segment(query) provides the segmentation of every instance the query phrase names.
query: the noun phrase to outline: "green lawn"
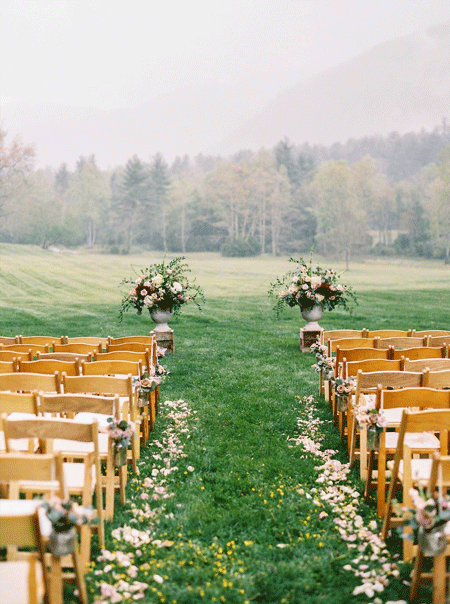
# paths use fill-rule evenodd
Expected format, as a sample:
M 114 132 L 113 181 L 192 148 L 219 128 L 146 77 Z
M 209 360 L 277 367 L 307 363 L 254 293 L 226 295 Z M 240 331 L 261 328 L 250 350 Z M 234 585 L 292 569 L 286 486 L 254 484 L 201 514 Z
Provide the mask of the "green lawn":
M 319 468 L 326 462 L 310 445 L 320 443 L 322 452 L 331 448 L 329 458 L 345 464 L 347 457 L 325 402 L 318 397 L 317 376 L 311 370 L 313 356 L 299 352 L 299 328 L 304 324 L 297 309 L 289 309 L 277 320 L 266 294 L 271 281 L 288 270 L 287 258 L 223 259 L 216 255 L 194 254 L 186 256 L 193 275 L 205 291 L 206 303 L 202 313 L 188 307 L 171 324 L 175 331 L 175 353 L 162 360 L 172 373 L 162 387 L 162 401 L 186 401 L 180 410 L 162 404 L 151 445 L 143 452 L 139 478 L 130 476 L 128 491 L 130 502 L 107 527 L 107 552 L 86 574 L 92 601 L 114 602 L 114 592 L 129 593 L 122 601 L 132 602 L 144 583 L 142 601 L 180 604 L 189 602 L 334 603 L 407 600 L 408 587 L 403 584 L 410 568 L 400 566 L 400 577 L 389 575 L 389 585 L 372 597 L 351 594 L 363 581 L 348 568 L 367 546 L 370 523 L 376 518 L 373 509 L 356 500 L 355 491 L 362 491 L 356 467 L 338 483 Z M 0 246 L 1 334 L 104 335 L 146 334 L 152 327 L 149 317 L 130 314 L 119 324 L 118 315 L 123 290 L 119 282 L 136 270 L 161 259 L 161 255 L 117 256 L 94 254 L 57 254 L 35 248 Z M 324 328 L 449 328 L 449 268 L 437 262 L 407 262 L 385 263 L 370 261 L 353 265 L 342 279 L 356 290 L 360 302 L 351 316 L 338 310 L 324 315 L 321 323 Z M 379 555 L 368 566 L 392 565 L 397 560 Z M 423 588 L 419 602 L 430 601 L 429 592 Z M 330 494 L 334 489 L 342 499 L 336 502 Z M 360 515 L 364 530 L 355 526 Z M 345 538 L 358 533 L 356 542 Z

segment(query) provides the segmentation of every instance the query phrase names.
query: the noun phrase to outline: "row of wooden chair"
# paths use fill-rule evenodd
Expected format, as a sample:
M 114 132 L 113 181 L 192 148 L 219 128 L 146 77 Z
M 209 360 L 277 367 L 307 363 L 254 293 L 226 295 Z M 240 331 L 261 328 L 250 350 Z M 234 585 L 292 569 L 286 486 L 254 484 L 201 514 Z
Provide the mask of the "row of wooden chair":
M 364 453 L 366 446 L 366 428 L 360 429 L 360 463 L 367 468 L 365 475 L 365 499 L 370 502 L 370 494 L 375 484 L 377 489 L 377 512 L 383 519 L 382 536 L 386 541 L 390 528 L 401 525 L 402 517 L 395 517 L 393 503 L 400 485 L 402 505 L 411 506 L 410 488 L 419 484 L 428 488 L 428 494 L 433 495 L 439 466 L 441 474 L 447 477 L 446 487 L 450 488 L 450 464 L 448 434 L 450 427 L 450 360 L 446 343 L 450 340 L 449 333 L 432 331 L 416 332 L 412 331 L 403 342 L 395 341 L 398 347 L 390 357 L 382 348 L 375 348 L 375 341 L 359 345 L 361 335 L 356 333 L 343 344 L 340 352 L 337 344 L 329 346 L 329 351 L 336 354 L 341 377 L 356 376 L 356 390 L 350 398 L 347 429 L 350 462 L 355 461 L 356 424 L 351 410 L 366 397 L 374 397 L 376 408 L 383 408 L 385 414 L 389 416 L 389 428 L 383 431 L 379 452 L 370 451 L 367 460 Z M 446 556 L 450 556 L 450 546 L 434 560 L 433 573 L 422 573 L 423 551 L 405 539 L 403 543 L 405 560 L 415 556 L 415 564 L 412 576 L 411 601 L 416 597 L 419 583 L 425 578 L 434 582 L 433 604 L 445 601 L 445 586 L 447 578 L 445 564 Z M 369 352 L 358 355 L 352 352 L 353 348 L 370 348 Z M 416 342 L 410 338 L 426 336 L 425 340 Z M 379 469 L 373 481 L 375 460 Z M 389 488 L 387 498 L 385 490 L 388 482 Z M 401 336 L 389 334 L 393 339 Z M 341 338 L 345 336 L 342 332 L 337 335 Z M 387 481 L 388 472 L 392 477 Z M 370 334 L 380 338 L 380 334 Z M 407 346 L 411 342 L 418 345 Z M 425 454 L 429 459 L 421 459 Z M 439 349 L 432 352 L 433 347 Z
M 351 329 L 329 330 L 324 330 L 321 335 L 321 342 L 326 344 L 329 340 L 333 340 L 345 338 L 370 338 L 411 337 L 421 337 L 430 336 L 434 337 L 441 336 L 450 336 L 450 330 L 431 329 L 427 330 L 417 330 L 413 329 L 407 330 L 387 329 L 369 330 L 364 328 L 359 330 Z
M 104 548 L 104 520 L 113 517 L 115 492 L 120 493 L 120 501 L 124 503 L 128 464 L 136 472 L 140 449 L 140 438 L 145 443 L 156 417 L 157 399 L 154 391 L 143 409 L 139 408 L 134 383 L 143 373 L 144 368 L 149 370 L 158 360 L 155 338 L 132 338 L 114 342 L 110 337 L 95 350 L 97 340 L 59 343 L 52 339 L 52 344 L 25 339 L 11 345 L 0 339 L 0 399 L 0 424 L 2 440 L 0 448 L 0 489 L 4 480 L 9 483 L 8 497 L 39 495 L 40 484 L 26 476 L 14 481 L 11 475 L 2 478 L 3 463 L 1 456 L 7 456 L 9 469 L 16 464 L 18 471 L 24 463 L 12 463 L 12 456 L 35 456 L 36 446 L 46 454 L 57 453 L 64 457 L 63 476 L 66 482 L 64 493 L 81 496 L 83 505 L 95 504 L 97 512 L 99 546 Z M 112 441 L 104 431 L 108 417 L 114 417 L 117 422 L 124 418 L 135 425 L 126 466 L 120 466 L 118 472 L 114 470 Z M 72 567 L 82 568 L 77 583 L 82 603 L 88 602 L 82 574 L 90 555 L 90 528 L 84 525 L 80 529 L 79 561 L 72 560 Z M 61 604 L 61 580 L 56 572 L 58 560 L 51 565 L 50 587 L 46 587 L 49 604 Z M 56 489 L 55 480 L 46 482 L 51 493 Z M 148 411 L 146 434 L 144 428 L 146 411 Z M 77 470 L 76 477 L 71 474 L 70 469 Z M 60 484 L 57 493 L 62 494 L 63 490 Z M 35 347 L 45 346 L 43 351 Z M 66 346 L 78 346 L 69 350 Z M 0 548 L 3 543 L 0 532 Z

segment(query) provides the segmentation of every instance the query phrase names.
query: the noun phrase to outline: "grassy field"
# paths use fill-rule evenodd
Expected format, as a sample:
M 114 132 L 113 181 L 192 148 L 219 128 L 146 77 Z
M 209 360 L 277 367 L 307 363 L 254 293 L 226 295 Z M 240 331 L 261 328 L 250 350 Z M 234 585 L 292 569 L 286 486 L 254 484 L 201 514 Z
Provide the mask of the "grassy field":
M 135 601 L 129 585 L 135 581 L 146 585 L 141 602 L 183 604 L 198 602 L 297 604 L 324 602 L 335 604 L 407 600 L 408 565 L 388 577 L 390 582 L 380 593 L 352 595 L 363 579 L 349 569 L 354 563 L 356 551 L 337 529 L 336 518 L 348 527 L 351 523 L 343 512 L 356 505 L 352 519 L 361 517 L 366 527 L 375 520 L 374 508 L 354 503 L 361 488 L 356 467 L 337 488 L 342 499 L 332 504 L 321 481 L 323 458 L 301 439 L 320 444 L 319 451 L 333 450 L 333 459 L 344 464 L 348 460 L 325 402 L 317 396 L 317 376 L 311 371 L 312 355 L 299 353 L 299 328 L 304 324 L 297 309 L 289 309 L 277 320 L 267 293 L 270 282 L 290 268 L 286 258 L 224 259 L 214 255 L 192 254 L 186 258 L 198 283 L 205 289 L 206 304 L 202 313 L 188 307 L 171 324 L 175 331 L 175 353 L 163 360 L 172 373 L 162 387 L 163 400 L 184 401 L 188 407 L 184 420 L 174 416 L 170 406 L 162 405 L 151 445 L 143 452 L 139 477 L 129 476 L 128 495 L 131 504 L 120 510 L 107 528 L 107 555 L 95 562 L 86 577 L 92 602 Z M 2 245 L 0 249 L 1 267 L 0 334 L 105 335 L 145 334 L 152 326 L 149 317 L 130 314 L 119 324 L 118 315 L 123 290 L 119 281 L 162 257 L 158 253 L 132 256 L 54 253 L 34 248 Z M 354 264 L 342 279 L 354 288 L 360 300 L 352 315 L 337 311 L 326 313 L 320 323 L 326 328 L 449 328 L 449 268 L 438 262 L 370 262 Z M 138 545 L 129 538 L 127 526 L 146 536 Z M 418 602 L 430 601 L 429 591 L 423 589 Z M 366 548 L 358 528 L 358 547 Z M 343 266 L 323 261 L 338 271 Z M 168 442 L 177 446 L 168 453 Z M 163 477 L 159 483 L 149 476 Z

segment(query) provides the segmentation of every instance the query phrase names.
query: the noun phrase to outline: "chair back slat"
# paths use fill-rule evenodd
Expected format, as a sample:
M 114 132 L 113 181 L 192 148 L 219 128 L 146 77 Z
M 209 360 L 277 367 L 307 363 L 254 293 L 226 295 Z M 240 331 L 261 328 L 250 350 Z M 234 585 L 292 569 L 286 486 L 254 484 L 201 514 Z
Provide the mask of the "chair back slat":
M 36 373 L 49 374 L 53 375 L 56 371 L 61 375 L 63 371 L 68 375 L 80 375 L 80 360 L 77 358 L 72 361 L 65 361 L 53 359 L 40 359 L 33 361 L 20 361 L 18 365 L 18 372 Z
M 358 371 L 367 372 L 383 371 L 400 372 L 402 369 L 402 364 L 401 360 L 379 359 L 369 359 L 358 361 L 347 362 L 345 357 L 343 363 L 343 377 L 357 376 Z
M 61 392 L 61 379 L 60 375 L 57 371 L 52 375 L 35 373 L 15 372 L 16 373 L 0 374 L 0 390 L 8 391 L 23 392 L 38 391 L 57 392 Z
M 348 348 L 377 348 L 378 338 L 368 338 L 362 337 L 360 338 L 344 338 L 333 340 L 328 340 L 328 352 L 329 356 L 334 356 L 338 345 L 341 349 Z
M 73 353 L 90 354 L 93 356 L 95 350 L 102 352 L 103 346 L 101 342 L 99 342 L 95 345 L 88 343 L 59 344 L 55 342 L 52 347 L 52 352 L 69 353 Z
M 426 346 L 424 347 L 416 347 L 395 349 L 394 347 L 391 347 L 391 358 L 395 359 L 408 358 L 411 360 L 415 359 L 432 358 L 446 358 L 447 350 L 445 346 L 435 347 L 437 346 L 431 347 Z
M 429 387 L 429 388 L 446 389 L 450 388 L 450 369 L 443 370 L 437 371 L 430 371 L 428 367 L 423 371 L 423 385 Z
M 52 395 L 51 394 L 39 393 L 38 398 L 41 413 L 58 414 L 62 416 L 66 415 L 86 412 L 114 417 L 118 417 L 120 409 L 119 396 L 108 397 L 79 393 L 68 393 Z
M 395 337 L 411 337 L 411 330 L 407 330 L 385 329 L 380 329 L 378 330 L 370 331 L 370 329 L 367 333 L 367 337 L 371 338 L 376 337 L 384 338 Z
M 83 375 L 126 375 L 130 374 L 134 376 L 138 376 L 142 375 L 142 364 L 140 360 L 136 361 L 122 360 L 111 360 L 95 360 L 89 363 L 81 363 L 81 371 Z
M 427 368 L 433 371 L 437 371 L 441 370 L 450 369 L 450 358 L 441 359 L 437 358 L 427 359 L 418 359 L 410 360 L 409 358 L 405 358 L 404 363 L 404 370 L 409 371 L 422 371 Z
M 380 338 L 378 342 L 378 348 L 388 348 L 391 346 L 397 349 L 400 348 L 408 348 L 426 346 L 428 345 L 428 337 L 411 337 L 392 337 Z

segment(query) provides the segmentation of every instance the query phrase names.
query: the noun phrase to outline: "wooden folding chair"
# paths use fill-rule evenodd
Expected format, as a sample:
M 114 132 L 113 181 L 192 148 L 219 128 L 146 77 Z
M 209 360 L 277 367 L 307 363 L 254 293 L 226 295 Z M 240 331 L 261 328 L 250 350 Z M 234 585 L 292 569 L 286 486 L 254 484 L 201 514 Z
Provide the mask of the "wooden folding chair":
M 336 378 L 340 374 L 342 374 L 342 364 L 345 357 L 346 362 L 360 361 L 372 359 L 388 359 L 389 349 L 361 348 L 342 348 L 339 346 L 336 347 L 336 367 L 340 368 L 339 372 L 335 372 Z
M 0 547 L 27 548 L 27 557 L 23 560 L 11 560 L 0 562 L 0 602 L 4 603 L 13 602 L 17 604 L 40 604 L 44 601 L 48 604 L 59 604 L 61 597 L 57 600 L 52 596 L 50 576 L 45 559 L 45 545 L 41 530 L 39 514 L 36 504 L 30 506 L 31 502 L 15 502 L 5 500 L 0 502 Z M 23 503 L 28 504 L 28 511 L 23 510 Z
M 6 392 L 0 391 L 0 451 L 5 451 L 6 447 L 3 428 L 3 417 L 13 413 L 17 413 L 31 415 L 38 415 L 38 402 L 36 393 L 26 393 Z M 34 453 L 36 449 L 37 443 L 31 443 L 29 439 L 24 439 L 13 444 L 15 449 L 25 452 Z
M 438 371 L 432 371 L 427 367 L 423 372 L 423 385 L 430 388 L 445 389 L 450 389 L 450 369 Z
M 103 350 L 102 344 L 100 341 L 96 346 L 89 343 L 58 344 L 57 342 L 54 342 L 52 346 L 52 352 L 58 353 L 66 353 L 87 354 L 91 354 L 93 358 L 94 351 L 102 352 Z
M 328 352 L 329 356 L 334 356 L 336 352 L 336 349 L 338 346 L 342 349 L 347 348 L 378 348 L 378 344 L 379 338 L 372 338 L 362 337 L 358 338 L 344 338 L 332 340 L 328 340 Z
M 0 360 L 0 373 L 12 373 L 16 371 L 18 371 L 18 364 L 15 358 L 14 360 L 8 361 L 4 361 Z
M 134 380 L 139 379 L 143 372 L 142 364 L 140 360 L 131 360 L 104 359 L 90 363 L 82 363 L 81 372 L 84 375 L 109 375 L 123 377 L 131 374 Z M 149 397 L 148 404 L 142 405 L 138 400 L 141 417 L 141 441 L 143 446 L 146 446 L 149 436 L 149 431 L 153 429 L 156 416 L 156 395 L 153 391 Z
M 63 462 L 64 474 L 69 494 L 81 496 L 81 504 L 86 507 L 94 507 L 94 494 L 98 521 L 97 531 L 100 549 L 105 546 L 104 531 L 104 519 L 102 499 L 102 483 L 98 437 L 98 425 L 95 420 L 91 423 L 84 423 L 69 419 L 63 419 L 51 417 L 14 418 L 10 416 L 3 419 L 7 452 L 13 451 L 14 439 L 35 438 L 39 440 L 42 452 L 53 453 L 53 447 L 60 451 L 63 457 L 74 461 Z M 90 525 L 84 525 L 80 527 L 81 542 L 80 547 L 82 560 L 84 565 L 88 564 L 90 559 L 91 529 Z M 77 452 L 75 457 L 73 442 L 78 442 Z M 67 444 L 67 452 L 63 449 Z
M 107 344 L 106 352 L 127 351 L 141 352 L 145 352 L 149 360 L 148 364 L 153 365 L 157 363 L 156 343 L 153 345 L 149 345 L 145 343 L 139 342 L 125 342 L 118 344 Z
M 148 367 L 152 364 L 146 351 L 142 352 L 138 351 L 118 350 L 120 351 L 107 352 L 103 353 L 95 352 L 93 361 L 114 360 L 130 361 L 137 362 L 141 362 L 142 368 L 143 371 L 148 369 Z
M 383 329 L 380 329 L 372 331 L 371 330 L 367 331 L 366 337 L 372 338 L 377 337 L 383 338 L 396 337 L 409 337 L 413 334 L 411 330 Z
M 19 499 L 22 493 L 29 495 L 53 494 L 63 499 L 69 498 L 63 472 L 63 460 L 60 453 L 49 454 L 13 452 L 0 452 L 0 483 L 2 483 L 5 498 L 14 499 Z
M 405 388 L 397 390 L 387 390 L 379 387 L 377 391 L 377 408 L 401 410 L 402 414 L 412 409 L 416 410 L 437 409 L 450 409 L 450 391 L 445 391 L 422 387 L 416 388 Z M 384 517 L 385 508 L 386 471 L 392 468 L 393 462 L 387 461 L 388 457 L 394 457 L 397 453 L 399 438 L 399 432 L 389 432 L 385 430 L 382 435 L 378 456 L 377 491 L 377 509 L 379 517 Z M 442 445 L 432 434 L 427 434 L 428 430 L 422 430 L 423 434 L 405 434 L 400 446 L 417 455 L 431 455 L 434 451 L 439 450 Z M 368 474 L 366 485 L 366 496 L 371 484 L 374 455 L 372 451 L 369 455 Z M 404 484 L 404 498 L 406 489 L 411 488 L 412 484 L 403 477 L 408 475 L 403 471 L 403 461 L 401 462 L 401 471 L 396 474 Z M 389 428 L 398 428 L 399 424 L 394 418 L 389 424 Z M 425 469 L 429 460 L 425 460 Z M 402 449 L 399 455 L 404 453 Z
M 57 371 L 61 376 L 63 371 L 68 375 L 80 375 L 81 371 L 81 364 L 79 358 L 77 357 L 71 361 L 65 361 L 53 359 L 40 359 L 33 361 L 24 361 L 20 360 L 18 364 L 18 372 L 38 373 L 53 375 Z
M 94 394 L 104 396 L 119 396 L 122 414 L 130 422 L 134 424 L 135 428 L 135 432 L 132 438 L 130 456 L 133 471 L 137 472 L 137 462 L 140 456 L 140 447 L 139 438 L 140 430 L 136 396 L 133 385 L 133 378 L 131 374 L 124 377 L 111 376 L 107 375 L 98 375 L 92 376 L 88 375 L 74 376 L 68 376 L 63 374 L 62 381 L 64 393 L 77 393 Z
M 428 346 L 428 336 L 420 337 L 414 337 L 410 336 L 408 337 L 391 337 L 379 338 L 377 348 L 387 348 L 392 347 L 396 349 L 404 349 L 408 348 Z
M 382 539 L 386 540 L 391 527 L 401 525 L 402 519 L 392 516 L 392 504 L 399 481 L 403 486 L 403 506 L 412 507 L 411 497 L 409 491 L 412 486 L 419 484 L 426 486 L 430 478 L 431 466 L 431 459 L 412 459 L 412 449 L 407 444 L 406 434 L 411 433 L 429 433 L 433 434 L 440 433 L 440 454 L 446 454 L 448 450 L 448 432 L 450 428 L 450 391 L 421 388 L 416 391 L 428 391 L 429 395 L 423 393 L 424 397 L 429 396 L 430 408 L 420 411 L 414 411 L 408 408 L 404 409 L 398 435 L 397 444 L 395 450 L 394 460 L 388 464 L 391 469 L 391 478 L 384 513 L 382 532 Z M 404 555 L 405 559 L 411 558 L 413 549 L 411 542 L 404 542 Z M 411 399 L 414 406 L 425 407 L 415 396 Z M 442 403 L 442 407 L 437 409 L 438 403 Z M 442 408 L 445 404 L 447 408 Z
M 373 349 L 377 347 L 377 338 L 355 337 L 351 338 L 344 338 L 333 340 L 328 340 L 327 344 L 328 348 L 328 357 L 335 357 L 337 348 L 343 349 L 354 348 L 369 348 Z M 330 392 L 329 385 L 325 383 L 325 391 L 326 395 L 325 398 L 329 403 L 331 408 L 333 408 L 333 415 L 336 422 L 337 419 L 334 408 L 334 397 L 333 392 Z
M 420 546 L 418 545 L 412 577 L 410 593 L 410 602 L 415 601 L 420 583 L 426 581 L 432 580 L 433 590 L 433 604 L 440 604 L 446 601 L 446 584 L 449 576 L 446 572 L 446 559 L 450 554 L 449 545 L 447 536 L 447 549 L 441 554 L 434 556 L 432 572 L 422 572 L 423 561 L 425 555 Z M 432 463 L 430 472 L 430 476 L 426 490 L 427 495 L 431 498 L 436 496 L 441 497 L 445 497 L 450 487 L 450 456 L 445 456 L 435 453 L 432 459 Z
M 6 362 L 7 361 L 11 361 L 17 363 L 20 358 L 22 358 L 25 360 L 32 360 L 33 356 L 29 353 L 24 353 L 12 351 L 7 351 L 0 348 L 0 361 Z
M 86 337 L 82 336 L 74 337 L 62 336 L 60 344 L 75 344 L 82 343 L 89 344 L 93 346 L 94 350 L 99 350 L 101 346 L 106 351 L 106 345 L 109 340 L 109 336 L 105 337 L 98 337 L 88 336 Z
M 154 334 L 150 334 L 147 336 L 135 336 L 109 337 L 108 339 L 108 343 L 113 345 L 116 344 L 120 344 L 134 342 L 147 344 L 150 348 L 156 341 Z
M 392 359 L 398 359 L 407 358 L 411 360 L 418 359 L 445 358 L 447 354 L 447 348 L 444 346 L 434 346 L 432 347 L 428 346 L 424 347 L 422 346 L 420 347 L 415 347 L 400 349 L 396 349 L 392 346 L 390 355 Z
M 53 342 L 56 338 L 53 336 L 28 336 L 18 335 L 18 344 L 29 344 L 43 346 L 47 346 L 51 347 Z
M 366 337 L 367 331 L 365 328 L 360 330 L 356 329 L 342 329 L 340 330 L 324 330 L 322 333 L 321 343 L 327 344 L 328 340 L 344 339 L 353 338 L 359 338 Z
M 0 344 L 9 345 L 19 343 L 19 337 L 17 336 L 0 336 Z
M 82 375 L 117 375 L 117 376 L 130 374 L 135 377 L 139 377 L 142 373 L 142 364 L 140 360 L 132 360 L 106 359 L 102 358 L 102 360 L 95 360 L 89 363 L 81 363 L 81 371 Z
M 413 329 L 412 332 L 412 336 L 418 336 L 416 337 L 425 336 L 437 337 L 442 336 L 450 336 L 450 331 L 446 330 L 434 329 L 427 330 L 417 331 Z M 450 343 L 450 339 L 449 337 L 449 341 Z
M 99 427 L 98 444 L 100 461 L 104 464 L 105 470 L 102 485 L 105 491 L 105 497 L 104 516 L 106 520 L 112 519 L 114 515 L 114 494 L 116 487 L 120 494 L 121 504 L 125 504 L 125 490 L 127 478 L 127 472 L 126 467 L 120 466 L 116 483 L 113 459 L 113 445 L 105 430 L 108 424 L 108 418 L 114 417 L 118 423 L 122 418 L 120 407 L 119 396 L 111 397 L 104 397 L 88 394 L 77 394 L 69 393 L 52 395 L 39 392 L 38 396 L 40 409 L 43 414 L 49 414 L 53 416 L 64 417 L 78 421 L 97 421 Z M 53 445 L 54 450 L 58 450 L 60 444 L 58 440 Z M 66 454 L 68 450 L 67 443 L 63 443 L 63 449 Z M 76 453 L 78 443 L 74 443 L 73 448 Z
M 356 380 L 357 372 L 360 370 L 364 372 L 377 371 L 401 371 L 401 362 L 382 358 L 383 359 L 368 359 L 357 361 L 347 362 L 346 357 L 343 357 L 342 376 L 344 379 L 353 378 Z M 333 416 L 336 417 L 341 435 L 345 434 L 345 430 L 350 426 L 346 426 L 347 417 L 347 413 L 344 415 L 337 412 L 335 395 L 334 394 L 332 400 Z M 352 406 L 350 403 L 350 423 L 352 422 L 351 413 Z
M 61 379 L 60 375 L 57 371 L 52 375 L 36 373 L 14 372 L 16 373 L 0 374 L 0 391 L 23 392 L 43 391 L 48 392 L 61 392 Z
M 28 355 L 29 360 L 33 360 L 37 355 L 38 351 L 43 353 L 51 351 L 49 345 L 26 344 L 0 345 L 0 351 L 9 352 L 13 352 L 17 354 L 14 356 L 20 356 L 24 357 Z
M 360 478 L 365 481 L 367 478 L 367 455 L 366 442 L 367 436 L 364 428 L 359 431 L 355 419 L 355 410 L 358 405 L 366 405 L 369 396 L 376 398 L 378 385 L 384 388 L 401 388 L 422 387 L 423 376 L 421 372 L 408 372 L 395 370 L 365 371 L 359 368 L 356 375 L 356 385 L 354 397 L 351 399 L 347 416 L 349 435 L 349 458 L 350 466 L 352 466 L 357 456 L 359 456 L 360 464 Z M 358 431 L 360 438 L 360 446 L 358 452 L 357 445 Z
M 92 360 L 93 356 L 92 352 L 86 353 L 62 352 L 58 352 L 40 353 L 38 352 L 36 356 L 38 360 L 56 360 L 68 362 L 81 361 L 89 362 Z
M 422 371 L 428 368 L 432 371 L 450 370 L 450 359 L 448 358 L 442 359 L 438 358 L 426 359 L 417 359 L 411 360 L 408 358 L 404 358 L 403 369 L 406 371 Z
M 364 372 L 379 371 L 394 371 L 399 372 L 403 369 L 401 360 L 383 359 L 373 358 L 356 361 L 349 361 L 344 356 L 343 361 L 342 375 L 347 378 L 350 377 L 355 377 L 360 370 Z
M 429 336 L 428 337 L 428 346 L 444 346 L 447 350 L 448 352 L 448 348 L 450 345 L 450 335 L 442 335 L 436 336 L 431 335 Z

